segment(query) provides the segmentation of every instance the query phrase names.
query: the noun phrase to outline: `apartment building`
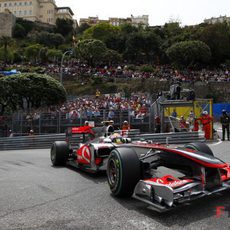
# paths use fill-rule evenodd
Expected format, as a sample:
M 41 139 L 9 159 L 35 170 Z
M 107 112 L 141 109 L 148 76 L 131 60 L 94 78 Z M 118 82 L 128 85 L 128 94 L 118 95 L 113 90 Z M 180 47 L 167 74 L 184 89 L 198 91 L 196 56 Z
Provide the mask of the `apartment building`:
M 32 21 L 36 21 L 49 24 L 54 25 L 58 17 L 64 18 L 68 18 L 72 19 L 73 14 L 72 10 L 68 7 L 62 7 L 58 8 L 56 5 L 55 0 L 0 0 L 0 13 L 2 12 L 9 11 L 17 17 Z
M 213 17 L 209 19 L 205 19 L 204 22 L 205 23 L 211 24 L 220 23 L 224 23 L 225 22 L 230 23 L 230 17 L 224 16 L 220 16 L 218 17 Z
M 136 16 L 131 15 L 131 17 L 125 18 L 111 17 L 107 20 L 102 20 L 97 17 L 93 17 L 83 18 L 80 19 L 79 24 L 80 25 L 84 23 L 86 23 L 92 26 L 93 25 L 103 22 L 105 22 L 115 26 L 118 26 L 125 23 L 129 23 L 135 26 L 137 26 L 141 25 L 145 27 L 149 25 L 148 20 L 148 15 L 144 15 L 135 17 Z

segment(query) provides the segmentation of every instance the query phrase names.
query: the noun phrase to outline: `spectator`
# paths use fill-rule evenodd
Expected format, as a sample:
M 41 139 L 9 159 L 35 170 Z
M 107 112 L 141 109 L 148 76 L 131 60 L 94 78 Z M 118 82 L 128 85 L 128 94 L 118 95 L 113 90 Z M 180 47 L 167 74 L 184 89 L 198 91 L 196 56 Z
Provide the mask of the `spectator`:
M 222 116 L 220 118 L 220 122 L 222 125 L 222 141 L 225 141 L 225 130 L 227 133 L 228 142 L 230 140 L 229 131 L 230 120 L 230 116 L 228 115 L 226 110 L 223 109 L 222 112 Z
M 181 116 L 179 122 L 179 126 L 181 131 L 187 131 L 187 124 L 185 119 L 184 116 Z
M 177 116 L 177 114 L 176 109 L 173 109 L 173 111 L 171 115 L 172 117 L 176 118 Z

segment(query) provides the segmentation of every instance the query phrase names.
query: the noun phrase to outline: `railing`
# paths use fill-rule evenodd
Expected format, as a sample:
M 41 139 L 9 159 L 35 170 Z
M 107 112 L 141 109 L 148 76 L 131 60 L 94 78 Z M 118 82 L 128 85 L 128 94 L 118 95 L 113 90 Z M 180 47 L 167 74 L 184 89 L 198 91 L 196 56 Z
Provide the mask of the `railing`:
M 0 118 L 0 136 L 5 137 L 10 135 L 9 131 L 17 135 L 21 134 L 24 135 L 28 134 L 31 129 L 33 129 L 34 133 L 38 135 L 50 133 L 64 133 L 67 127 L 72 126 L 82 126 L 86 120 L 90 121 L 94 121 L 95 126 L 101 126 L 102 121 L 109 120 L 114 120 L 114 125 L 115 129 L 121 129 L 124 120 L 129 121 L 131 128 L 137 129 L 141 129 L 142 132 L 150 132 L 152 131 L 151 127 L 152 117 L 149 110 L 145 116 L 141 118 L 137 118 L 130 115 L 130 111 L 126 110 L 115 110 L 115 114 L 112 118 L 108 117 L 109 110 L 102 109 L 99 116 L 95 116 L 93 115 L 89 116 L 81 114 L 77 117 L 69 116 L 69 114 L 61 112 L 45 113 L 41 113 L 34 116 L 29 115 L 24 113 L 18 113 L 11 116 L 5 117 L 1 120 Z
M 0 139 L 0 150 L 7 150 L 38 149 L 49 149 L 54 141 L 65 140 L 65 134 L 60 134 L 38 135 L 25 136 L 15 137 L 6 137 Z M 138 140 L 156 143 L 167 144 L 180 144 L 199 141 L 200 142 L 205 140 L 202 132 L 185 132 L 177 133 L 145 134 L 139 134 L 139 130 L 134 130 L 130 133 L 133 141 L 137 141 Z M 76 143 L 80 143 L 80 139 L 76 139 Z

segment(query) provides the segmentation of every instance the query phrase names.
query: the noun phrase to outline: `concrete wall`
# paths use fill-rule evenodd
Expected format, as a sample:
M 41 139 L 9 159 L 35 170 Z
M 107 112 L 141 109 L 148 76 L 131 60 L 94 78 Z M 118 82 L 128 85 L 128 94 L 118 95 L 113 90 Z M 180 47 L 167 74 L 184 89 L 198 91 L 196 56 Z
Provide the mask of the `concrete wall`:
M 12 30 L 14 26 L 16 21 L 16 18 L 13 14 L 9 13 L 0 13 L 0 37 L 4 36 L 11 37 L 12 37 Z

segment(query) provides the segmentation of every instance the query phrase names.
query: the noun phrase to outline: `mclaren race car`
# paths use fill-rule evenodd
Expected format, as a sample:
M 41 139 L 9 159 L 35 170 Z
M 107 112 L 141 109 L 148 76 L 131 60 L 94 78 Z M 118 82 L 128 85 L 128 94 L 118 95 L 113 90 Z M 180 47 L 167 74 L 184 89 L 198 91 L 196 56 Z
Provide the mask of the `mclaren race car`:
M 102 127 L 96 127 L 85 126 L 81 127 L 71 127 L 67 129 L 66 136 L 66 141 L 56 141 L 52 144 L 50 155 L 53 166 L 62 166 L 67 164 L 84 170 L 90 172 L 95 173 L 102 170 L 106 171 L 107 159 L 111 151 L 111 150 L 122 144 L 132 141 L 128 138 L 123 138 L 120 134 L 116 133 L 109 136 L 105 137 L 103 132 Z
M 171 147 L 155 144 L 142 143 L 136 144 L 131 143 L 125 146 L 118 147 L 112 150 L 108 158 L 107 167 L 107 176 L 110 189 L 113 195 L 118 197 L 127 196 L 131 196 L 152 206 L 152 208 L 160 212 L 166 211 L 176 207 L 184 203 L 188 203 L 195 199 L 210 195 L 225 190 L 230 189 L 230 169 L 229 164 L 215 157 L 211 149 L 204 143 L 191 143 L 181 147 Z

